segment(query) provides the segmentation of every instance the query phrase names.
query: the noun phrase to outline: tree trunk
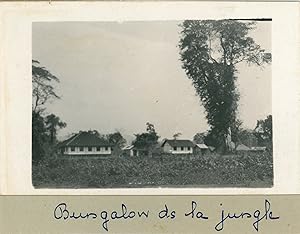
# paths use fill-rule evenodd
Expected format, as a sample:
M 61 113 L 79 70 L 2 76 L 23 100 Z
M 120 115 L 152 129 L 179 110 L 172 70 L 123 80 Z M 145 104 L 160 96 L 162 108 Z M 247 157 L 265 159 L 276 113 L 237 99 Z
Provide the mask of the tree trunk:
M 231 128 L 229 127 L 226 134 L 225 135 L 225 143 L 226 151 L 229 152 L 233 152 L 234 148 L 234 142 L 232 142 L 232 139 Z

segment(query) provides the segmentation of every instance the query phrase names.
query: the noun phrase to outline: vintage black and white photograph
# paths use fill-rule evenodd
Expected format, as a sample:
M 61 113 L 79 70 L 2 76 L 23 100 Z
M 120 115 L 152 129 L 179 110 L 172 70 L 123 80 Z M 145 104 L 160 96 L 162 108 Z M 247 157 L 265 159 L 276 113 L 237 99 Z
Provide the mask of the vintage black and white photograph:
M 163 21 L 39 22 L 32 23 L 32 183 L 35 188 L 75 188 L 229 188 L 269 188 L 273 186 L 272 99 L 272 34 L 272 19 L 236 19 Z

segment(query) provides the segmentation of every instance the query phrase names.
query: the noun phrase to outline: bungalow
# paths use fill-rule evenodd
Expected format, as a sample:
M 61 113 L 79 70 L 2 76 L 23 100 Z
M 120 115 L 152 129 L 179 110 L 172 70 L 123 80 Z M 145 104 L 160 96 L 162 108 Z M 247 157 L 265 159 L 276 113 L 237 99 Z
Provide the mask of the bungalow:
M 181 140 L 175 139 L 173 140 L 165 139 L 162 144 L 162 148 L 164 153 L 177 154 L 192 154 L 193 152 L 194 144 L 192 141 L 188 140 Z
M 112 153 L 112 149 L 113 145 L 102 139 L 101 139 L 91 132 L 82 131 L 59 144 L 58 148 L 63 155 L 74 156 L 92 156 L 111 155 Z

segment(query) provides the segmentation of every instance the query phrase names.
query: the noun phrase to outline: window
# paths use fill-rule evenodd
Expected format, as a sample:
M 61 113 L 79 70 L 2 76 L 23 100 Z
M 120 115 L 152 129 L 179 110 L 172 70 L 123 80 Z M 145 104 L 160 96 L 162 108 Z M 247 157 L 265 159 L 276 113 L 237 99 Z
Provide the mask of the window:
M 75 151 L 75 147 L 71 147 L 71 151 L 75 152 L 73 151 Z
M 99 146 L 96 148 L 98 152 L 99 150 L 100 152 L 100 147 Z
M 188 147 L 188 152 L 190 149 L 190 147 Z
M 105 151 L 108 151 L 108 147 L 105 147 Z
M 173 150 L 176 151 L 177 151 L 177 147 L 173 147 Z
M 184 151 L 184 147 L 181 147 L 181 151 Z
M 80 147 L 79 149 L 80 151 L 84 151 L 84 147 Z
M 92 147 L 88 147 L 88 151 L 92 151 Z

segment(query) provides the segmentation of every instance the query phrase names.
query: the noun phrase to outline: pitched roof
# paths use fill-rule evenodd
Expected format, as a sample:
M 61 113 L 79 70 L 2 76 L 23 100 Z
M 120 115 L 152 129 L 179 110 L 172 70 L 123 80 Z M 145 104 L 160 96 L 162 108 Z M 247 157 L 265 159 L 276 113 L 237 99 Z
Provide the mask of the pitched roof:
M 216 148 L 212 146 L 208 146 L 208 147 L 210 151 L 214 151 Z
M 172 140 L 167 139 L 163 142 L 162 147 L 165 145 L 166 141 L 170 146 L 175 147 L 182 147 L 184 146 L 189 147 L 193 147 L 194 145 L 194 143 L 192 141 L 188 140 L 177 140 L 179 139 L 174 140 L 176 139 Z
M 59 146 L 59 147 L 68 146 L 74 147 L 75 146 L 112 146 L 112 144 L 98 137 L 94 134 L 90 132 L 87 132 L 83 131 L 79 133 L 62 142 Z
M 58 148 L 61 147 L 65 146 L 66 143 L 71 140 L 79 134 L 73 134 L 72 136 L 65 140 L 63 140 L 63 141 L 58 143 L 57 146 Z
M 246 151 L 250 150 L 250 148 L 243 144 L 241 144 L 237 146 L 236 149 L 238 151 Z
M 196 144 L 197 147 L 201 149 L 209 149 L 207 145 L 203 144 Z
M 130 150 L 134 148 L 134 146 L 132 145 L 128 145 L 124 147 L 123 146 L 122 150 Z

